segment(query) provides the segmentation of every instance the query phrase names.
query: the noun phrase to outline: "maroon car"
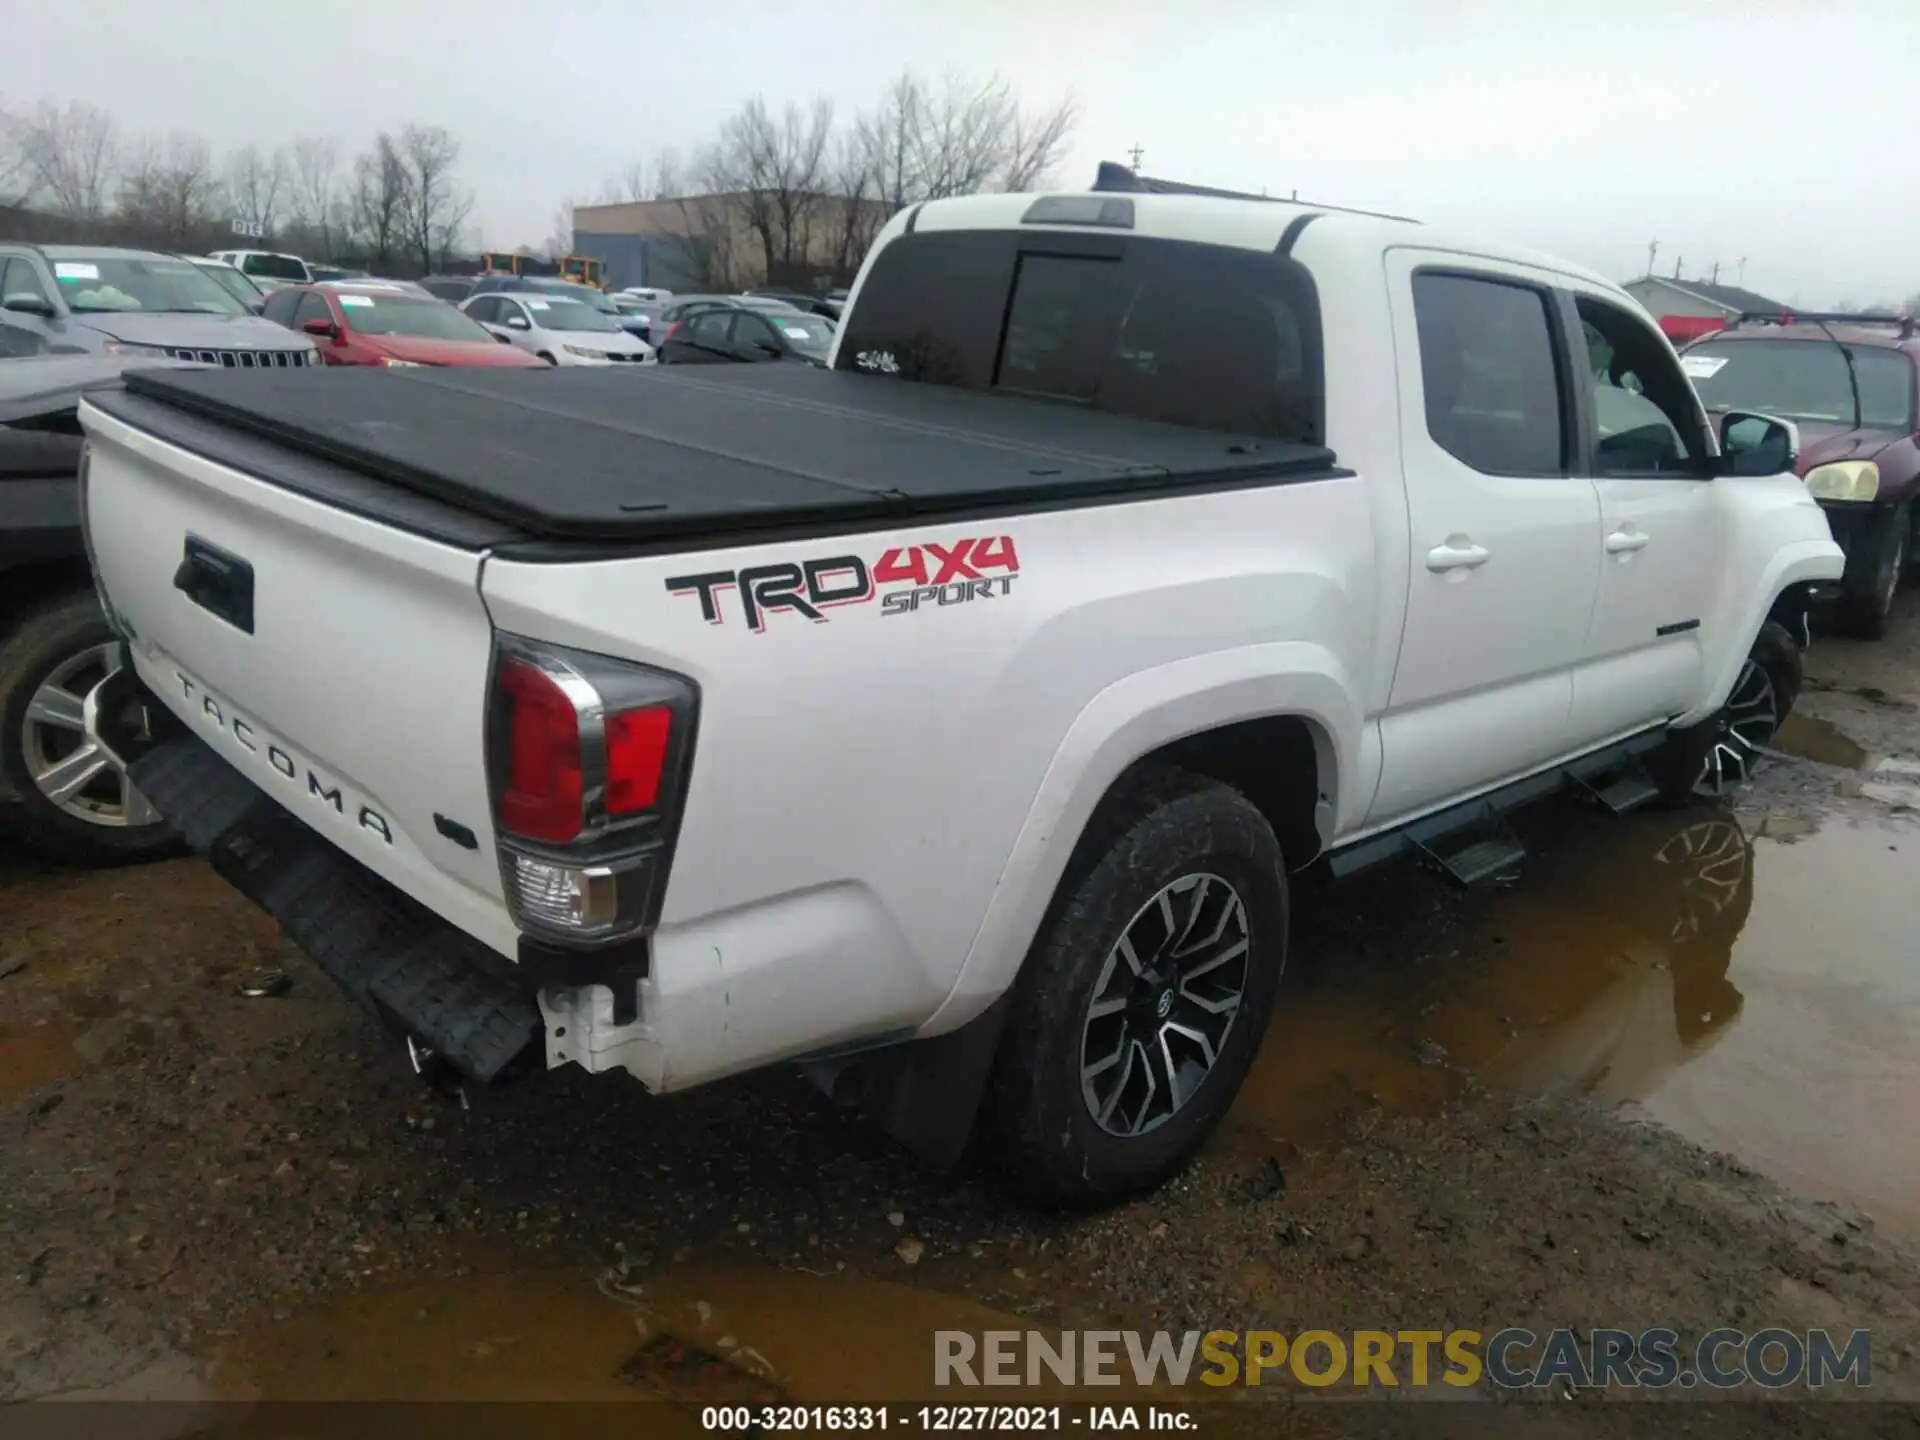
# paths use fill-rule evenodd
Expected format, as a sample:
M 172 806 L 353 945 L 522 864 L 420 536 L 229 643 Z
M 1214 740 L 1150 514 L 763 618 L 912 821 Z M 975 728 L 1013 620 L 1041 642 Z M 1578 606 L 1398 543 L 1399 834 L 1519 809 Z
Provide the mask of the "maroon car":
M 1769 317 L 1744 316 L 1735 325 L 1685 347 L 1681 359 L 1709 412 L 1752 411 L 1793 421 L 1800 431 L 1799 471 L 1828 517 L 1834 538 L 1847 554 L 1839 617 L 1852 632 L 1872 639 L 1884 635 L 1893 598 L 1920 552 L 1915 527 L 1920 511 L 1920 342 L 1912 317 L 1793 315 Z

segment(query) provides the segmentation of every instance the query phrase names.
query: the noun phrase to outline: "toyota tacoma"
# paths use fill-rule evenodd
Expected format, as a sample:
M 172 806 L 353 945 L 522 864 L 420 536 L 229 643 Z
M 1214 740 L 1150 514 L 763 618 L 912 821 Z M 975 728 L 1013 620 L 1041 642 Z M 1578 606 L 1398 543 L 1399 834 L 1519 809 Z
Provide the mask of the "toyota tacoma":
M 627 1071 L 661 1093 L 788 1060 L 933 1159 L 953 1161 L 976 1133 L 1033 1196 L 1092 1203 L 1156 1184 L 1183 1163 L 1230 1106 L 1269 1021 L 1287 952 L 1290 876 L 1319 861 L 1336 874 L 1412 854 L 1470 884 L 1510 873 L 1523 854 L 1504 813 L 1556 789 L 1617 811 L 1736 784 L 1794 700 L 1807 607 L 1843 570 L 1823 514 L 1795 476 L 1792 423 L 1729 413 L 1716 431 L 1654 322 L 1614 284 L 1557 260 L 1333 207 L 1154 189 L 1110 167 L 1092 192 L 940 200 L 895 216 L 866 257 L 828 365 L 512 372 L 137 373 L 84 403 L 86 528 L 96 579 L 131 661 L 88 718 L 160 811 L 348 990 L 403 1033 L 416 1062 L 467 1084 L 538 1066 Z

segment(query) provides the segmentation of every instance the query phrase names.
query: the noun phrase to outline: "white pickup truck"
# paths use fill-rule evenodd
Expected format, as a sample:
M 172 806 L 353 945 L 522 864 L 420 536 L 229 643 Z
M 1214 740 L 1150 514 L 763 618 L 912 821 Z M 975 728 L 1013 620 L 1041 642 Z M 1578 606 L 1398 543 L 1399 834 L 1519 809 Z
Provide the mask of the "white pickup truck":
M 1273 1009 L 1288 942 L 1289 873 L 1321 860 L 1337 874 L 1411 852 L 1473 883 L 1521 859 L 1502 812 L 1556 788 L 1620 809 L 1735 783 L 1794 699 L 1808 607 L 1843 570 L 1822 513 L 1792 472 L 1792 426 L 1730 414 L 1716 436 L 1665 339 L 1619 288 L 1560 261 L 1335 208 L 1112 186 L 1084 193 L 930 202 L 893 219 L 865 261 L 829 368 L 749 365 L 660 371 L 142 372 L 86 401 L 85 517 L 93 568 L 132 664 L 87 704 L 89 726 L 191 843 L 431 1061 L 480 1082 L 533 1063 L 628 1071 L 661 1092 L 791 1059 L 927 1154 L 951 1160 L 978 1130 L 1036 1196 L 1089 1202 L 1155 1184 L 1183 1162 L 1228 1109 Z

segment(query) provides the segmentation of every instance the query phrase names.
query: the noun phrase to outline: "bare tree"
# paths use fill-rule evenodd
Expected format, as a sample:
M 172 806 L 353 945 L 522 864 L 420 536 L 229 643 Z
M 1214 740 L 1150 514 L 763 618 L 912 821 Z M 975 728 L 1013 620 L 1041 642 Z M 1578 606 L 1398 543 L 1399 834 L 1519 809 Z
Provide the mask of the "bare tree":
M 34 178 L 28 162 L 24 140 L 24 121 L 4 107 L 0 105 L 0 205 L 29 205 L 33 198 Z
M 823 200 L 834 274 L 843 279 L 850 279 L 884 222 L 879 194 L 884 178 L 876 157 L 871 130 L 864 124 L 839 135 L 828 177 L 829 197 Z
M 726 123 L 706 165 L 712 192 L 735 195 L 744 221 L 762 247 L 766 278 L 789 282 L 807 267 L 813 217 L 821 205 L 827 148 L 832 126 L 832 103 L 817 99 L 806 111 L 790 103 L 776 119 L 762 98 L 755 97 Z
M 1078 102 L 1070 95 L 1045 110 L 1025 110 L 1008 83 L 996 76 L 978 82 L 950 72 L 935 91 L 910 70 L 894 79 L 880 102 L 856 122 L 859 146 L 873 172 L 875 195 L 893 211 L 921 201 L 995 190 L 1024 190 L 1041 182 L 1062 157 L 1079 120 Z
M 436 254 L 445 255 L 471 212 L 472 196 L 458 185 L 453 173 L 460 154 L 459 142 L 442 126 L 411 124 L 404 129 L 399 146 L 406 177 L 406 195 L 402 208 L 405 239 L 419 257 L 423 273 L 433 271 Z
M 573 251 L 574 238 L 574 212 L 579 202 L 570 195 L 558 203 L 552 218 L 552 229 L 544 244 L 543 254 L 546 259 L 556 262 Z
M 266 239 L 277 233 L 275 223 L 283 202 L 288 199 L 290 164 L 284 148 L 263 155 L 258 146 L 250 144 L 230 155 L 226 166 L 225 189 L 233 214 L 231 218 L 244 226 L 246 234 Z
M 1030 111 L 1015 107 L 1008 126 L 997 189 L 1003 192 L 1023 192 L 1044 186 L 1062 160 L 1080 120 L 1080 107 L 1077 97 L 1070 94 L 1048 109 Z
M 397 248 L 406 242 L 410 183 L 409 166 L 391 135 L 384 132 L 378 135 L 372 148 L 355 159 L 351 206 L 355 227 L 364 239 L 372 258 L 381 269 L 390 265 Z
M 17 123 L 16 134 L 23 168 L 29 179 L 28 188 L 43 197 L 55 212 L 67 219 L 89 225 L 96 224 L 106 216 L 119 149 L 118 131 L 113 117 L 104 111 L 77 101 L 62 108 L 47 101 Z
M 347 239 L 339 224 L 342 201 L 338 178 L 339 146 L 333 137 L 300 137 L 292 145 L 287 206 L 294 226 L 303 233 L 307 250 L 329 260 L 340 252 L 340 244 Z
M 163 143 L 151 137 L 139 143 L 130 154 L 123 174 L 119 204 L 121 227 L 142 243 L 170 249 L 194 248 L 196 243 L 219 226 L 224 198 L 208 145 L 203 138 L 180 131 Z

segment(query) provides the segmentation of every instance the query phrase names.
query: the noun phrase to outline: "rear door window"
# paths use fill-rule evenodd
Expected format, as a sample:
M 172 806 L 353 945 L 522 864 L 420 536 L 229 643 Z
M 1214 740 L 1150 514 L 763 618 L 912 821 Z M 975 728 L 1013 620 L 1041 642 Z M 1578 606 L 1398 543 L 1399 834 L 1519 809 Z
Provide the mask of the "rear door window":
M 1474 470 L 1493 475 L 1552 476 L 1566 473 L 1568 425 L 1554 332 L 1549 316 L 1553 301 L 1546 291 L 1501 278 L 1430 272 L 1415 274 L 1412 284 L 1428 432 L 1439 446 Z
M 970 231 L 904 235 L 880 252 L 846 321 L 837 361 L 839 368 L 977 390 L 997 389 L 1185 426 L 1312 443 L 1321 440 L 1322 392 L 1318 306 L 1310 279 L 1296 262 L 1265 252 L 1142 237 L 1101 237 L 1089 243 L 1042 232 Z

